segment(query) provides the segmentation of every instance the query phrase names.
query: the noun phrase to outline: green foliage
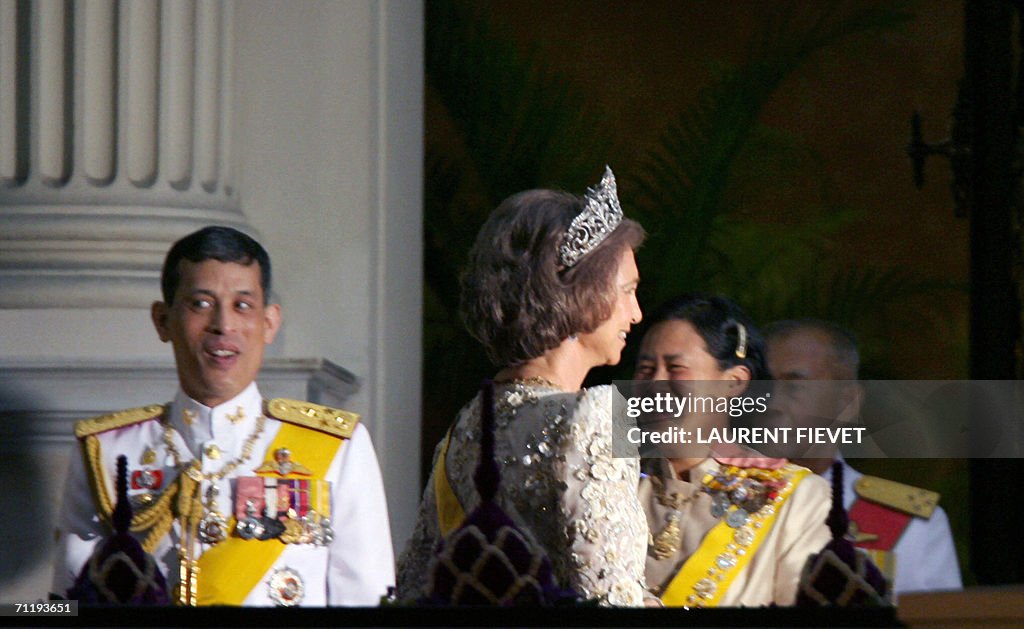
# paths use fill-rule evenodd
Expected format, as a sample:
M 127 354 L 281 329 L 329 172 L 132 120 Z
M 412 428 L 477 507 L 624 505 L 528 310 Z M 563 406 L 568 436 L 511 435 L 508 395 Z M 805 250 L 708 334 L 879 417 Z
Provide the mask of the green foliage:
M 787 78 L 822 51 L 897 29 L 913 18 L 902 2 L 866 4 L 835 1 L 808 5 L 783 5 L 750 47 L 746 60 L 734 67 L 718 64 L 693 105 L 682 112 L 668 127 L 642 163 L 641 173 L 632 184 L 637 194 L 631 205 L 651 235 L 637 258 L 644 280 L 641 290 L 642 303 L 653 306 L 674 295 L 691 290 L 729 295 L 761 323 L 794 316 L 829 319 L 859 332 L 866 373 L 886 377 L 887 334 L 898 324 L 918 325 L 927 313 L 905 308 L 916 299 L 963 289 L 943 280 L 920 278 L 869 260 L 849 268 L 834 263 L 833 244 L 862 219 L 861 213 L 830 197 L 831 184 L 826 174 L 818 171 L 818 159 L 794 134 L 764 126 L 759 119 L 764 107 Z M 805 200 L 809 181 L 818 181 L 815 197 Z M 777 214 L 766 219 L 760 205 L 772 207 Z
M 603 117 L 589 107 L 582 91 L 565 78 L 548 70 L 535 52 L 522 53 L 508 34 L 490 25 L 480 13 L 487 5 L 433 0 L 427 3 L 426 74 L 429 87 L 443 107 L 455 136 L 440 138 L 440 145 L 428 136 L 428 149 L 456 162 L 465 184 L 474 188 L 487 211 L 513 192 L 545 185 L 572 188 L 600 174 L 603 164 L 594 165 L 594 155 L 605 155 L 610 141 L 601 135 Z M 454 139 L 460 146 L 454 153 L 449 143 Z
M 761 36 L 753 42 L 745 62 L 736 67 L 715 66 L 710 83 L 702 88 L 694 105 L 681 113 L 665 132 L 644 162 L 636 186 L 639 195 L 633 201 L 652 237 L 640 256 L 640 267 L 645 275 L 645 294 L 654 304 L 682 291 L 707 288 L 717 270 L 708 263 L 750 254 L 750 250 L 739 250 L 727 241 L 728 249 L 714 248 L 724 243 L 714 237 L 722 223 L 718 218 L 729 210 L 727 193 L 737 162 L 758 128 L 758 116 L 780 84 L 815 53 L 854 36 L 876 33 L 898 27 L 912 17 L 899 4 L 887 3 L 846 9 L 843 2 L 826 2 L 798 11 L 786 5 L 766 24 Z
M 425 261 L 424 376 L 425 388 L 424 447 L 432 447 L 461 404 L 470 398 L 482 378 L 493 372 L 478 344 L 466 334 L 458 316 L 458 276 L 475 235 L 488 213 L 510 194 L 530 188 L 553 187 L 579 191 L 598 180 L 605 164 L 594 157 L 607 155 L 610 144 L 603 115 L 590 107 L 582 92 L 566 78 L 549 71 L 534 52 L 521 52 L 511 36 L 490 24 L 484 14 L 487 5 L 449 0 L 429 0 L 426 4 L 426 77 L 427 107 L 442 124 L 427 129 L 425 175 Z

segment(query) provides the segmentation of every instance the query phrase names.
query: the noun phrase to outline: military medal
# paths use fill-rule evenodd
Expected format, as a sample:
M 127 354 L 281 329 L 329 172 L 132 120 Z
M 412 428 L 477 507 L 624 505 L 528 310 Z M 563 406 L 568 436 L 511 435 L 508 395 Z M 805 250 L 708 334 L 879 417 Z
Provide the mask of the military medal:
M 712 497 L 711 511 L 711 515 L 716 518 L 722 517 L 727 511 L 730 505 L 730 502 L 727 496 L 723 494 L 717 494 Z
M 310 501 L 313 507 L 310 513 L 310 517 L 316 523 L 317 531 L 314 535 L 314 543 L 325 546 L 331 544 L 334 538 L 334 533 L 330 516 L 330 483 L 320 479 L 312 481 Z
M 275 507 L 273 512 L 268 511 L 268 515 L 275 517 L 286 515 L 291 505 L 291 484 L 284 480 L 280 481 L 271 478 L 267 478 L 263 481 L 270 492 L 272 487 L 276 498 L 274 503 Z
M 717 472 L 704 475 L 702 490 L 712 496 L 711 515 L 716 518 L 724 518 L 726 524 L 732 528 L 738 529 L 749 523 L 751 515 L 757 513 L 778 495 L 780 490 L 787 485 L 784 473 L 778 470 L 764 470 L 722 465 Z
M 257 539 L 264 541 L 272 539 L 279 539 L 285 531 L 285 525 L 278 519 L 265 516 L 258 520 L 263 528 L 262 533 L 257 536 Z
M 303 544 L 326 545 L 333 541 L 334 533 L 330 518 L 330 483 L 321 479 L 278 478 L 259 476 L 237 478 L 236 485 L 235 515 L 237 522 L 235 533 L 244 539 L 276 539 L 287 544 Z
M 163 487 L 164 475 L 163 470 L 155 470 L 147 467 L 155 462 L 156 454 L 152 448 L 147 448 L 140 459 L 145 467 L 140 470 L 133 470 L 130 475 L 130 489 L 135 490 L 145 490 L 129 497 L 135 508 L 145 507 L 152 503 L 155 498 L 153 493 Z
M 292 474 L 307 476 L 311 476 L 313 472 L 300 463 L 296 462 L 291 459 L 291 451 L 285 447 L 274 450 L 272 459 L 264 462 L 254 471 L 257 473 L 275 473 L 282 477 Z
M 279 539 L 286 544 L 294 544 L 301 543 L 303 528 L 297 519 L 289 518 L 283 521 L 284 530 Z
M 322 516 L 315 512 L 310 512 L 310 525 L 312 529 L 312 538 L 311 543 L 322 546 L 330 545 L 334 538 L 334 533 L 331 524 L 330 519 Z
M 256 509 L 252 499 L 249 499 L 246 508 L 246 517 L 238 518 L 235 530 L 237 535 L 243 539 L 249 540 L 250 539 L 258 538 L 264 534 L 265 529 L 260 520 L 256 516 Z
M 334 539 L 334 532 L 329 518 L 322 518 L 320 522 L 321 528 L 321 537 L 319 541 L 321 545 L 328 545 L 332 543 Z
M 673 556 L 680 548 L 682 537 L 680 529 L 678 525 L 679 519 L 676 514 L 672 514 L 667 519 L 667 525 L 653 539 L 651 544 L 652 554 L 656 559 L 661 560 Z
M 219 490 L 215 485 L 211 484 L 207 492 L 207 501 L 204 515 L 200 521 L 198 527 L 198 536 L 201 542 L 208 544 L 216 544 L 222 541 L 226 538 L 228 527 L 227 519 L 223 514 L 218 511 L 217 498 L 219 494 Z
M 749 517 L 747 511 L 742 508 L 737 508 L 737 509 L 730 511 L 726 516 L 725 520 L 728 526 L 732 528 L 739 528 L 749 521 Z
M 323 546 L 329 545 L 334 539 L 334 534 L 329 516 L 329 483 L 322 480 L 312 480 L 308 486 L 308 503 L 310 507 L 303 519 L 304 526 L 309 530 L 311 544 Z
M 140 489 L 155 490 L 160 488 L 163 483 L 163 470 L 152 470 L 148 469 L 136 470 L 131 473 L 131 489 Z
M 236 534 L 243 539 L 260 539 L 265 533 L 265 527 L 261 521 L 264 508 L 263 484 L 261 479 L 257 477 L 239 477 L 236 482 L 236 492 L 235 515 L 237 522 L 235 529 Z
M 289 607 L 297 605 L 302 601 L 305 591 L 304 583 L 298 572 L 288 567 L 275 570 L 268 581 L 268 596 L 276 605 Z
M 664 482 L 660 477 L 652 475 L 650 479 L 655 492 L 655 497 L 660 504 L 673 510 L 666 518 L 666 526 L 650 539 L 650 552 L 656 559 L 661 560 L 674 556 L 681 549 L 682 533 L 679 525 L 681 518 L 681 511 L 684 506 L 700 495 L 697 491 L 685 497 L 679 492 L 674 492 L 670 494 L 666 493 Z

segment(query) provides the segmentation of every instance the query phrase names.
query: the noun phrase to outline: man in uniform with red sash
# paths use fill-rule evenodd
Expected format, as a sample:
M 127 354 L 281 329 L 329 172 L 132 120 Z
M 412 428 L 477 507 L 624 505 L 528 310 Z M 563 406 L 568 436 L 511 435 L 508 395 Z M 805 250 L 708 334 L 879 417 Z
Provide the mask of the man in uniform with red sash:
M 938 503 L 939 495 L 935 492 L 859 473 L 844 461 L 835 444 L 823 444 L 795 461 L 830 480 L 833 460 L 843 463 L 844 505 L 849 514 L 851 538 L 857 547 L 864 549 L 892 583 L 895 594 L 919 591 L 960 589 L 962 585 L 954 544 L 947 516 Z M 785 387 L 777 387 L 774 406 L 793 425 L 816 425 L 826 422 L 849 422 L 858 417 L 864 389 L 858 382 L 859 357 L 855 340 L 850 332 L 830 322 L 809 319 L 777 322 L 766 329 L 768 367 L 775 379 L 784 382 L 822 382 L 826 384 L 803 387 L 798 401 L 785 394 Z
M 182 605 L 311 606 L 342 605 L 376 605 L 394 582 L 393 553 L 382 479 L 369 435 L 355 414 L 301 401 L 262 398 L 255 382 L 266 346 L 272 342 L 281 324 L 281 306 L 270 303 L 270 259 L 261 245 L 246 235 L 228 227 L 206 227 L 176 242 L 168 254 L 162 274 L 163 300 L 152 304 L 152 319 L 160 339 L 173 345 L 180 387 L 171 403 L 136 408 L 78 422 L 74 428 L 83 454 L 72 459 L 58 526 L 59 548 L 53 591 L 63 595 L 81 572 L 97 544 L 110 530 L 117 456 L 128 456 L 128 493 L 134 512 L 130 528 L 167 578 L 171 599 Z

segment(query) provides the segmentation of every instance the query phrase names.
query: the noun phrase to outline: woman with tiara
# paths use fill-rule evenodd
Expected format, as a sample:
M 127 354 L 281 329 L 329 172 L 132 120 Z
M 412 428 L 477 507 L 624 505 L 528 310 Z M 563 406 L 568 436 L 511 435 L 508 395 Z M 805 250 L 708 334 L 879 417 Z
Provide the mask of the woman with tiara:
M 601 183 L 581 197 L 554 190 L 530 190 L 510 196 L 495 209 L 478 234 L 462 279 L 461 311 L 466 328 L 481 343 L 498 370 L 494 377 L 494 452 L 501 478 L 493 499 L 525 535 L 548 556 L 557 586 L 604 605 L 636 606 L 644 604 L 644 558 L 648 533 L 645 516 L 637 498 L 638 460 L 612 457 L 613 387 L 580 388 L 591 367 L 618 364 L 630 328 L 642 319 L 636 295 L 639 277 L 633 254 L 645 237 L 639 224 L 623 217 L 612 172 L 607 168 Z M 420 506 L 414 533 L 398 563 L 398 599 L 420 601 L 432 589 L 430 565 L 439 542 L 454 530 L 480 502 L 472 480 L 480 450 L 482 403 L 479 395 L 461 410 L 454 424 L 435 451 L 433 468 Z

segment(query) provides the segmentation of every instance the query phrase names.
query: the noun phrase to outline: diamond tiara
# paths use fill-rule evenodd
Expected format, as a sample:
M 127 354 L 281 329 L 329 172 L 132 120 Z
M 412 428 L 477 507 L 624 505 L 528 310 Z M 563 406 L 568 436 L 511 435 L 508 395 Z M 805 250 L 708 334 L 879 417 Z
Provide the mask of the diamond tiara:
M 623 214 L 617 195 L 617 185 L 610 167 L 606 166 L 605 172 L 597 187 L 588 189 L 584 197 L 584 208 L 573 220 L 568 229 L 564 240 L 559 250 L 561 262 L 566 268 L 574 266 L 579 260 L 602 242 L 622 222 Z

